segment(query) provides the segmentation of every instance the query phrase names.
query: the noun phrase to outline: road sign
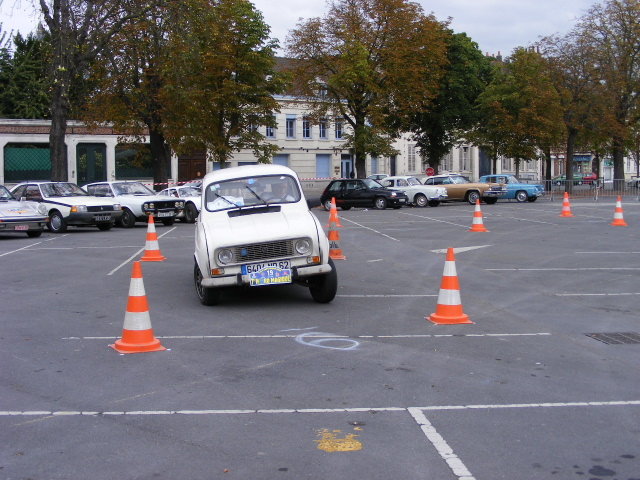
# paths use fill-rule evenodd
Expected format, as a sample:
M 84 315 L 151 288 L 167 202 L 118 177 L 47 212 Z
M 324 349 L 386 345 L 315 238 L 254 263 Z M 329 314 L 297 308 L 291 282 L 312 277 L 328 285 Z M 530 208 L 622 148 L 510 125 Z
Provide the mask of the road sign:
M 434 168 L 430 167 L 428 167 L 425 172 L 427 176 L 431 176 L 434 175 L 435 171 Z

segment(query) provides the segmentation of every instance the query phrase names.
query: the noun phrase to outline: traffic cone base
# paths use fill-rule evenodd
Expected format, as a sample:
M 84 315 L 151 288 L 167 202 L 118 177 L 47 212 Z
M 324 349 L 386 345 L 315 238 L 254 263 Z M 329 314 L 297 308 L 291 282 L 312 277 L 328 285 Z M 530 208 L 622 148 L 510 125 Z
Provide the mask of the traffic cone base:
M 109 346 L 120 353 L 140 353 L 167 350 L 161 344 L 159 340 L 155 338 L 152 330 L 146 295 L 143 282 L 141 265 L 140 262 L 134 262 L 124 323 L 122 338 L 115 341 L 115 343 Z
M 145 251 L 143 257 L 139 260 L 144 261 L 163 261 L 167 259 L 162 254 L 159 247 L 158 238 L 155 228 L 155 224 L 154 220 L 153 215 L 149 215 L 147 234 L 145 246 Z
M 614 215 L 614 219 L 612 223 L 610 224 L 613 226 L 628 226 L 623 217 L 623 211 L 621 203 L 621 198 L 622 197 L 618 196 Z
M 460 298 L 460 294 L 459 283 L 456 271 L 454 249 L 450 247 L 447 252 L 447 257 L 445 263 L 440 291 L 439 290 L 438 301 L 436 312 L 425 318 L 436 324 L 473 324 L 468 315 L 464 314 Z
M 480 201 L 479 198 L 476 202 L 472 226 L 468 231 L 471 232 L 488 232 L 483 223 L 483 218 L 480 205 Z
M 567 191 L 564 194 L 562 211 L 560 217 L 571 217 L 575 216 L 571 213 L 569 198 Z
M 328 234 L 329 246 L 329 257 L 334 260 L 346 260 L 346 258 L 343 254 L 339 244 L 340 237 L 339 236 L 339 232 L 335 229 L 332 223 Z

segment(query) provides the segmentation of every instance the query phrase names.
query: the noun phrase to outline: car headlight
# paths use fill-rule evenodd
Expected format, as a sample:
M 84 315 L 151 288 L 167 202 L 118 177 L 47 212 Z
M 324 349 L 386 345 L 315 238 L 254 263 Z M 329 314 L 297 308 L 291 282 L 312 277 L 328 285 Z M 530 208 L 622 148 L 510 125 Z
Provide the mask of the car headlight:
M 86 205 L 73 205 L 70 210 L 72 213 L 81 212 L 87 212 L 87 208 Z
M 225 264 L 230 263 L 233 259 L 233 254 L 231 250 L 229 249 L 223 249 L 219 250 L 217 255 L 218 259 L 219 264 Z
M 44 205 L 40 204 L 38 204 L 37 209 L 38 213 L 39 213 L 46 216 L 48 214 L 47 209 Z
M 300 239 L 295 241 L 295 249 L 298 254 L 302 255 L 306 255 L 311 249 L 311 242 L 307 239 Z
M 121 206 L 121 204 L 114 204 L 114 206 L 113 207 L 115 211 L 118 211 L 122 209 Z
M 152 209 L 156 208 L 155 207 L 154 203 L 148 203 L 147 206 L 147 208 Z
M 178 208 L 183 209 L 184 207 L 184 202 L 182 201 L 178 201 L 177 203 L 176 201 L 175 207 Z
M 394 191 L 395 192 L 391 192 L 390 197 L 396 197 L 397 195 L 398 194 Z

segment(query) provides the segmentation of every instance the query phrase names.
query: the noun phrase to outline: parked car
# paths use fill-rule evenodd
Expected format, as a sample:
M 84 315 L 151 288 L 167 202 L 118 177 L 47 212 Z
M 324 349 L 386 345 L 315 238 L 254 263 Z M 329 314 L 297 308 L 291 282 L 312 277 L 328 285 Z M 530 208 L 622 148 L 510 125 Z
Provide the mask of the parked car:
M 187 223 L 194 223 L 200 212 L 201 200 L 201 188 L 188 185 L 170 187 L 159 192 L 158 195 L 182 199 L 185 203 L 184 209 L 175 217 Z
M 424 185 L 438 185 L 446 188 L 448 196 L 447 201 L 466 201 L 471 204 L 475 204 L 478 199 L 488 204 L 495 204 L 499 198 L 504 197 L 507 191 L 505 184 L 493 183 L 477 183 L 473 182 L 463 175 L 457 174 L 442 174 L 425 178 Z
M 309 288 L 312 298 L 319 303 L 330 303 L 336 295 L 338 282 L 335 266 L 329 255 L 329 242 L 320 222 L 309 209 L 298 178 L 293 170 L 279 165 L 251 165 L 217 170 L 206 175 L 203 182 L 203 202 L 199 220 L 196 225 L 194 279 L 197 295 L 203 305 L 219 304 L 221 289 L 225 287 L 248 286 L 255 287 L 296 283 Z
M 506 195 L 500 198 L 509 199 L 514 199 L 519 202 L 523 202 L 527 201 L 532 202 L 536 201 L 538 197 L 545 195 L 544 186 L 540 184 L 529 184 L 520 182 L 514 175 L 497 174 L 495 175 L 484 175 L 479 178 L 479 182 L 484 183 L 501 183 L 506 184 L 507 190 Z
M 443 187 L 439 186 L 425 185 L 417 178 L 413 176 L 389 176 L 379 181 L 384 187 L 404 191 L 407 195 L 410 203 L 420 207 L 425 207 L 427 204 L 432 207 L 438 206 L 441 201 L 447 200 L 447 190 Z
M 573 185 L 581 185 L 586 182 L 584 182 L 584 174 L 579 172 L 573 172 Z M 551 180 L 552 184 L 557 185 L 563 185 L 567 183 L 566 173 L 555 177 Z
M 62 233 L 66 231 L 68 226 L 96 226 L 101 230 L 109 230 L 122 216 L 122 209 L 120 203 L 110 199 L 97 198 L 88 194 L 74 183 L 66 182 L 35 181 L 20 183 L 11 189 L 11 193 L 17 198 L 40 203 L 45 207 L 48 217 L 47 228 L 54 233 Z
M 5 186 L 0 185 L 0 234 L 9 233 L 26 233 L 27 236 L 32 238 L 40 236 L 45 228 L 48 220 L 46 208 L 43 205 L 26 201 L 17 200 Z
M 321 196 L 320 200 L 325 209 L 330 211 L 332 198 L 335 198 L 336 206 L 341 208 L 347 210 L 353 207 L 373 207 L 376 209 L 384 209 L 389 206 L 393 208 L 399 208 L 410 203 L 407 194 L 403 191 L 393 190 L 382 186 L 381 184 L 374 180 L 366 178 L 367 179 L 340 179 L 331 181 L 327 186 Z
M 99 197 L 114 197 L 121 203 L 123 213 L 118 225 L 127 228 L 133 227 L 136 222 L 147 222 L 149 215 L 153 214 L 155 219 L 157 219 L 167 226 L 173 225 L 177 215 L 181 213 L 184 208 L 185 200 L 177 199 L 171 199 L 159 195 L 138 181 L 113 181 L 109 182 L 97 182 L 88 184 L 83 187 L 89 194 Z
M 593 172 L 586 172 L 582 174 L 582 178 L 583 184 L 587 184 L 591 185 L 596 182 L 597 182 L 598 178 L 598 176 Z
M 368 176 L 367 177 L 367 178 L 375 180 L 379 182 L 389 176 L 388 174 L 372 174 Z
M 638 188 L 640 185 L 640 176 L 632 176 L 628 181 L 627 183 L 628 187 L 634 188 Z

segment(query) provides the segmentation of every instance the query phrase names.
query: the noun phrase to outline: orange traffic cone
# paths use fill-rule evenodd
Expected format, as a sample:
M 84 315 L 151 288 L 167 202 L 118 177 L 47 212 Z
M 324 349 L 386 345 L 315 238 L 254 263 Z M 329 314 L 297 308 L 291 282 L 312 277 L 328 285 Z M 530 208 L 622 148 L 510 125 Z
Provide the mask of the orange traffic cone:
M 147 235 L 145 247 L 145 252 L 143 256 L 140 260 L 143 261 L 163 261 L 167 259 L 162 254 L 159 247 L 158 238 L 155 228 L 155 224 L 154 220 L 153 215 L 149 215 Z
M 473 324 L 469 319 L 468 315 L 464 314 L 460 299 L 459 283 L 456 271 L 454 249 L 448 248 L 440 291 L 439 291 L 437 308 L 435 313 L 425 318 L 436 324 Z
M 468 230 L 471 232 L 488 232 L 483 223 L 483 218 L 480 205 L 480 200 L 477 198 L 474 213 L 473 221 L 471 229 Z
M 568 192 L 565 192 L 564 195 L 562 213 L 558 216 L 563 217 L 573 217 L 572 213 L 571 212 L 569 198 Z
M 343 227 L 340 223 L 339 218 L 337 214 L 337 208 L 336 204 L 335 197 L 332 197 L 330 213 L 329 224 L 327 227 L 330 227 L 333 222 L 337 227 Z
M 159 340 L 155 338 L 151 326 L 147 300 L 143 282 L 141 263 L 137 260 L 133 265 L 132 276 L 129 291 L 129 296 L 125 316 L 122 337 L 113 344 L 109 346 L 120 353 L 138 353 L 167 350 L 161 344 Z
M 341 249 L 339 245 L 340 238 L 338 230 L 337 230 L 334 222 L 330 222 L 329 229 L 328 237 L 329 243 L 329 255 L 331 259 L 338 260 L 346 260 L 346 258 L 343 254 Z
M 614 215 L 614 219 L 612 223 L 610 224 L 613 226 L 628 226 L 628 225 L 623 218 L 623 211 L 621 203 L 621 196 L 618 196 Z

